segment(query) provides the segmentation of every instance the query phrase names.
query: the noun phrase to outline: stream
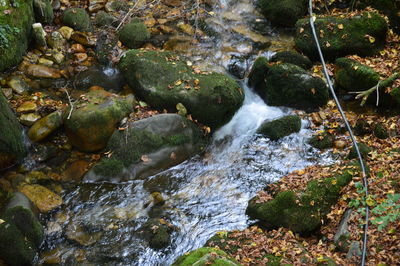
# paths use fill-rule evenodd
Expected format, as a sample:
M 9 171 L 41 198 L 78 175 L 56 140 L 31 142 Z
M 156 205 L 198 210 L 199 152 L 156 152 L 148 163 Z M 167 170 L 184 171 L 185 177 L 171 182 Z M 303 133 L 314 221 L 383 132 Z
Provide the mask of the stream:
M 245 101 L 230 122 L 214 133 L 213 138 L 203 155 L 196 156 L 172 168 L 143 180 L 137 180 L 121 184 L 101 183 L 84 183 L 68 191 L 64 196 L 64 207 L 60 212 L 47 218 L 46 240 L 42 250 L 55 250 L 60 257 L 63 265 L 76 264 L 82 250 L 69 239 L 79 239 L 84 247 L 85 265 L 170 265 L 181 255 L 204 245 L 209 238 L 219 231 L 226 230 L 243 230 L 251 223 L 246 216 L 245 212 L 249 199 L 268 184 L 293 171 L 315 164 L 326 164 L 334 161 L 326 154 L 321 154 L 305 143 L 312 133 L 308 128 L 308 122 L 302 120 L 302 128 L 300 132 L 274 142 L 255 133 L 264 120 L 277 118 L 292 113 L 292 109 L 267 106 L 262 99 L 246 86 L 246 80 L 240 81 L 245 93 Z M 244 65 L 249 67 L 259 52 L 254 43 L 261 35 L 255 31 L 260 28 L 265 29 L 261 33 L 273 43 L 269 51 L 263 52 L 263 56 L 272 56 L 275 40 L 289 40 L 268 25 L 267 21 L 255 11 L 251 0 L 228 0 L 220 3 L 219 7 L 215 8 L 213 19 L 208 22 L 219 34 L 219 38 L 203 40 L 195 49 L 186 52 L 188 57 L 194 64 L 202 66 L 210 70 L 227 71 L 233 57 L 245 56 Z M 143 226 L 149 218 L 165 219 L 175 228 L 171 236 L 171 243 L 167 248 L 157 251 L 150 248 L 142 236 Z M 161 194 L 166 203 L 160 206 L 152 203 L 152 192 L 156 191 Z M 251 38 L 243 38 L 244 32 L 251 32 Z

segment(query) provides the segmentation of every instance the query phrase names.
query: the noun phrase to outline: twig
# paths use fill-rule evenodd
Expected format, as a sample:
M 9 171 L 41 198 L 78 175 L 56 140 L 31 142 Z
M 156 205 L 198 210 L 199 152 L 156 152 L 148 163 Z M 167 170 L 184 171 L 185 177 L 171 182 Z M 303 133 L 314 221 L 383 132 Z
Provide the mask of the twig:
M 131 16 L 133 12 L 139 1 L 140 0 L 137 0 L 134 5 L 128 12 L 124 17 L 118 26 L 117 25 L 116 31 L 120 30 L 119 29 L 123 24 L 127 18 Z
M 71 117 L 74 106 L 74 105 L 68 92 L 65 87 L 64 89 L 63 87 L 64 92 L 65 91 L 68 98 L 68 99 L 70 106 L 70 110 L 68 115 L 67 117 L 68 121 Z

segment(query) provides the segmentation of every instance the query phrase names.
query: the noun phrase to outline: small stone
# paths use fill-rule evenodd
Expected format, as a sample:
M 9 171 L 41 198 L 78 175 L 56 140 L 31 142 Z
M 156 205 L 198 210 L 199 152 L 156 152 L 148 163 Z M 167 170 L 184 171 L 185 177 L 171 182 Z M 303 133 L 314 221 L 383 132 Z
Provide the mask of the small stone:
M 85 53 L 78 53 L 74 54 L 75 61 L 76 59 L 78 62 L 82 62 L 88 59 L 88 55 Z
M 72 34 L 74 31 L 73 29 L 67 26 L 65 26 L 61 27 L 58 31 L 66 40 L 69 40 L 70 39 Z
M 51 78 L 56 79 L 61 78 L 61 73 L 58 69 L 50 68 L 46 66 L 40 65 L 30 65 L 27 70 L 27 74 L 32 77 L 37 78 Z
M 8 83 L 8 86 L 10 86 L 14 92 L 18 94 L 22 94 L 27 93 L 30 89 L 30 88 L 26 82 L 20 77 L 16 76 L 13 76 Z
M 47 42 L 49 45 L 51 47 L 58 50 L 62 50 L 66 42 L 66 41 L 61 33 L 57 31 L 55 31 L 51 33 L 50 37 L 47 38 Z
M 89 163 L 83 160 L 79 160 L 74 162 L 64 171 L 63 176 L 63 180 L 66 181 L 80 181 L 85 174 L 88 170 L 89 166 Z
M 39 58 L 39 59 L 38 63 L 42 65 L 48 66 L 52 66 L 54 63 L 54 62 L 45 58 Z
M 22 103 L 17 109 L 17 112 L 22 113 L 27 113 L 36 111 L 37 106 L 36 103 L 29 101 Z
M 346 145 L 346 142 L 341 140 L 336 140 L 338 141 L 334 141 L 334 147 L 337 149 L 344 149 Z
M 31 126 L 32 125 L 41 118 L 41 116 L 35 113 L 30 113 L 26 114 L 22 114 L 19 119 L 22 124 L 27 126 Z
M 32 25 L 33 31 L 33 36 L 35 43 L 37 47 L 45 47 L 47 46 L 46 39 L 46 32 L 45 32 L 41 23 L 36 23 Z
M 56 111 L 39 120 L 29 129 L 28 134 L 29 139 L 34 142 L 38 142 L 44 139 L 57 129 L 62 125 L 62 115 L 60 111 Z
M 21 192 L 27 197 L 36 205 L 40 212 L 46 213 L 62 205 L 63 202 L 61 197 L 50 190 L 40 185 L 34 184 L 32 185 L 23 185 L 19 188 L 20 192 Z
M 95 41 L 91 39 L 88 35 L 82 32 L 78 32 L 76 31 L 71 35 L 71 39 L 85 46 L 94 47 L 96 45 Z
M 60 64 L 63 62 L 64 62 L 65 58 L 65 57 L 62 52 L 56 52 L 58 53 L 54 53 L 51 55 L 51 59 L 54 60 L 55 63 Z
M 107 1 L 105 0 L 89 0 L 89 12 L 93 13 L 98 11 L 103 8 L 104 8 L 105 5 Z
M 71 47 L 71 52 L 74 53 L 85 53 L 86 51 L 82 44 L 76 43 L 78 44 L 73 44 Z
M 13 95 L 12 90 L 11 88 L 3 88 L 2 91 L 4 95 L 7 99 L 11 99 Z

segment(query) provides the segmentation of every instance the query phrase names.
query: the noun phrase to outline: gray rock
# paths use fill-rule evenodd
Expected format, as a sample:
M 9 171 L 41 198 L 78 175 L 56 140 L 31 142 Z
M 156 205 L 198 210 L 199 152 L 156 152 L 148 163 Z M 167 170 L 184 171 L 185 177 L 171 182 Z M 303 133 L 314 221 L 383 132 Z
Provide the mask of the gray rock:
M 349 235 L 348 226 L 348 222 L 351 217 L 352 211 L 353 211 L 351 208 L 346 210 L 339 225 L 334 237 L 334 242 L 336 246 L 339 250 L 346 251 L 348 251 L 349 245 L 348 241 Z
M 350 245 L 349 250 L 346 256 L 347 259 L 353 259 L 355 257 L 361 257 L 362 252 L 361 249 L 360 243 L 357 241 L 352 241 Z

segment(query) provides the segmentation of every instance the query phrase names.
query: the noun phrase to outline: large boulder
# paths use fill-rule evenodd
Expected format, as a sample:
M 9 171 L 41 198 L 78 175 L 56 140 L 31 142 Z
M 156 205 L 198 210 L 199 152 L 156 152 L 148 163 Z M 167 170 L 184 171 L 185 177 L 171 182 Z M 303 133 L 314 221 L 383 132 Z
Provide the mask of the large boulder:
M 274 141 L 278 140 L 293 133 L 299 132 L 301 128 L 301 120 L 299 116 L 295 115 L 288 115 L 290 116 L 286 116 L 270 121 L 263 122 L 263 124 L 257 129 L 257 133 L 264 135 Z
M 355 166 L 348 166 L 342 173 L 328 178 L 310 181 L 304 191 L 292 191 L 290 190 L 278 192 L 273 199 L 265 202 L 260 201 L 257 196 L 250 201 L 246 212 L 251 219 L 259 219 L 262 224 L 269 228 L 275 228 L 284 227 L 289 229 L 296 233 L 305 234 L 311 233 L 318 229 L 322 223 L 322 221 L 326 219 L 326 215 L 331 211 L 331 207 L 336 203 L 340 195 L 340 190 L 352 180 Z
M 225 252 L 219 249 L 208 247 L 203 247 L 183 255 L 178 258 L 171 266 L 186 266 L 197 265 L 201 266 L 205 265 L 216 266 L 240 266 L 240 264 L 232 258 L 228 256 Z
M 295 25 L 296 21 L 301 18 L 306 14 L 308 1 L 306 0 L 259 0 L 258 4 L 261 10 L 265 17 L 273 23 L 279 26 L 287 26 L 289 27 Z
M 0 170 L 11 166 L 19 162 L 26 154 L 26 146 L 25 148 L 22 132 L 22 127 L 19 123 L 2 92 L 0 91 L 0 152 Z
M 282 52 L 278 52 L 271 57 L 269 61 L 272 62 L 290 63 L 298 66 L 306 70 L 307 70 L 311 69 L 312 65 L 312 63 L 310 59 L 305 56 L 293 51 L 280 51 Z
M 244 99 L 244 94 L 242 90 L 235 80 L 225 75 L 217 73 L 202 73 L 188 66 L 185 60 L 177 55 L 169 52 L 131 50 L 122 58 L 119 64 L 119 68 L 130 86 L 135 92 L 140 97 L 155 108 L 176 111 L 176 105 L 179 103 L 183 104 L 192 117 L 202 123 L 214 128 L 220 127 L 231 119 L 234 114 L 241 106 Z
M 117 124 L 133 110 L 135 100 L 133 96 L 122 97 L 102 90 L 93 90 L 80 98 L 74 105 L 71 116 L 69 118 L 69 112 L 64 112 L 64 123 L 65 131 L 71 144 L 81 151 L 90 152 L 101 150 L 107 145 L 107 142 L 115 130 Z
M 331 60 L 350 54 L 356 54 L 362 56 L 368 56 L 373 55 L 383 49 L 385 43 L 387 28 L 387 24 L 385 20 L 380 14 L 373 12 L 367 12 L 347 18 L 332 16 L 318 17 L 315 21 L 315 25 L 321 45 L 322 51 L 326 59 Z M 318 51 L 312 35 L 310 26 L 309 19 L 301 19 L 296 24 L 296 33 L 295 42 L 297 49 L 313 60 L 319 60 Z
M 5 0 L 1 1 L 0 10 L 0 63 L 0 73 L 6 69 L 19 63 L 28 48 L 29 38 L 31 31 L 31 27 L 34 21 L 32 2 L 32 0 L 21 0 L 17 1 Z
M 283 106 L 307 110 L 311 110 L 322 106 L 327 103 L 329 96 L 327 85 L 321 78 L 312 76 L 309 72 L 293 64 L 282 63 L 271 66 L 265 76 L 265 82 L 261 82 L 261 84 L 266 86 L 256 88 L 256 90 L 265 101 L 268 104 L 274 106 Z
M 108 158 L 104 158 L 92 168 L 85 178 L 86 181 L 96 181 L 103 180 L 116 181 L 147 177 L 180 163 L 200 151 L 204 146 L 203 135 L 201 130 L 193 123 L 184 117 L 176 114 L 161 114 L 149 118 L 129 123 L 124 131 L 115 131 L 107 145 L 107 150 L 111 152 L 112 156 Z
M 0 258 L 4 260 L 9 265 L 31 265 L 36 255 L 36 253 L 44 238 L 43 229 L 37 217 L 37 211 L 30 201 L 22 193 L 16 192 L 7 206 L 5 212 L 1 217 L 3 222 L 0 225 Z

